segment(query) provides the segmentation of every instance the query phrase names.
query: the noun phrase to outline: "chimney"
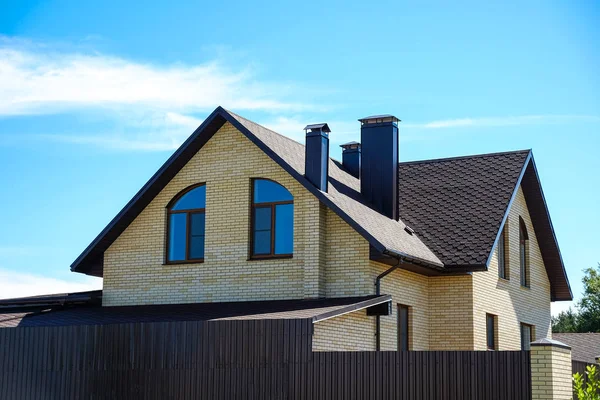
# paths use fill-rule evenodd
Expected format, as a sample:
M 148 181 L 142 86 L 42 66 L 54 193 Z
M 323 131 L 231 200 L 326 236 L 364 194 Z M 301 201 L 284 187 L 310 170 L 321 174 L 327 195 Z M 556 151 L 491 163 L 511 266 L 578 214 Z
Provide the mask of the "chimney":
M 330 129 L 326 123 L 319 124 L 307 125 L 304 129 L 306 133 L 305 160 L 305 177 L 316 187 L 322 191 L 327 192 L 328 178 L 329 146 L 329 140 L 328 136 Z
M 361 126 L 361 136 L 362 154 L 360 167 L 361 193 L 365 198 L 376 210 L 390 218 L 398 220 L 398 162 L 399 146 L 398 125 L 399 119 L 391 115 L 377 115 L 359 119 Z
M 344 168 L 352 175 L 357 178 L 360 178 L 361 158 L 361 144 L 357 142 L 353 141 L 339 146 L 343 148 L 342 157 L 342 163 Z

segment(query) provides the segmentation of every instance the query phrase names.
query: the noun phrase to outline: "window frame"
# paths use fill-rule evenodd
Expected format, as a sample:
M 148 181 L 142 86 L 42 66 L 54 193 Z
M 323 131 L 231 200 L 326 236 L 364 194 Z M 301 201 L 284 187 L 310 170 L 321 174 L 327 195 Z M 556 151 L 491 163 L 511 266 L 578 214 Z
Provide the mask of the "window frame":
M 407 305 L 401 304 L 397 304 L 397 310 L 398 314 L 397 321 L 397 351 L 410 351 L 411 337 L 411 307 Z M 401 334 L 401 310 L 406 310 L 406 350 L 401 349 L 403 346 Z
M 206 226 L 206 206 L 203 208 L 199 208 L 179 210 L 172 210 L 172 207 L 184 196 L 191 191 L 199 187 L 204 186 L 206 187 L 206 183 L 197 183 L 199 184 L 191 185 L 180 192 L 167 204 L 166 211 L 166 220 L 165 243 L 164 265 L 188 264 L 193 263 L 204 263 L 205 257 L 193 259 L 189 257 L 190 253 L 190 244 L 191 234 L 190 230 L 191 226 L 191 214 L 204 214 L 205 224 Z M 170 242 L 171 216 L 174 214 L 186 214 L 185 251 L 185 260 L 169 260 Z M 206 239 L 206 234 L 203 235 Z
M 527 323 L 521 322 L 520 325 L 520 332 L 521 346 L 521 350 L 530 350 L 530 343 L 534 341 L 535 341 L 535 326 Z M 523 331 L 524 327 L 529 329 L 529 335 L 530 341 L 527 345 L 528 348 L 525 348 L 524 344 L 525 346 Z
M 486 327 L 486 349 L 489 351 L 498 351 L 497 322 L 497 316 L 493 314 L 486 313 L 486 317 L 485 321 Z M 489 322 L 491 318 L 492 324 L 492 330 L 491 330 L 493 345 L 494 346 L 490 347 L 490 329 Z
M 529 241 L 528 232 L 524 220 L 520 215 L 519 220 L 519 253 L 520 277 L 520 281 L 521 287 L 526 288 L 531 288 L 530 275 L 529 257 L 528 253 Z
M 293 258 L 293 243 L 292 246 L 292 253 L 278 254 L 275 253 L 275 244 L 276 210 L 276 206 L 289 204 L 294 205 L 294 199 L 290 200 L 273 202 L 267 202 L 255 203 L 255 182 L 260 180 L 269 181 L 283 187 L 291 194 L 291 192 L 282 184 L 274 180 L 267 178 L 252 178 L 250 184 L 250 219 L 249 244 L 250 244 L 248 261 L 249 260 L 282 259 Z M 271 227 L 270 254 L 254 254 L 255 215 L 255 208 L 271 208 Z M 292 232 L 294 228 L 292 225 Z
M 505 280 L 510 280 L 509 257 L 508 234 L 507 224 L 505 223 L 498 241 L 497 251 L 498 271 L 498 278 Z M 502 246 L 502 262 L 501 264 L 500 249 Z M 500 269 L 502 264 L 502 270 Z M 503 272 L 501 275 L 501 271 Z

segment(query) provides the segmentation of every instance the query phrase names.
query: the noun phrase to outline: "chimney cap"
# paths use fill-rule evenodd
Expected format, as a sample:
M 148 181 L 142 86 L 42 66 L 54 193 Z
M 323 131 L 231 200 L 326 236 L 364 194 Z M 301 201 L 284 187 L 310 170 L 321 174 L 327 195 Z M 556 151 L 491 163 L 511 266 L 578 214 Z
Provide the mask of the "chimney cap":
M 305 131 L 309 130 L 314 131 L 320 131 L 329 133 L 331 131 L 327 123 L 319 123 L 317 124 L 313 124 L 307 125 L 304 129 Z
M 379 123 L 390 122 L 396 123 L 401 121 L 401 120 L 394 116 L 390 114 L 383 114 L 381 115 L 375 115 L 362 118 L 357 121 L 359 121 L 363 124 Z
M 361 146 L 360 142 L 352 141 L 341 145 L 339 146 L 341 147 L 345 150 L 360 148 Z

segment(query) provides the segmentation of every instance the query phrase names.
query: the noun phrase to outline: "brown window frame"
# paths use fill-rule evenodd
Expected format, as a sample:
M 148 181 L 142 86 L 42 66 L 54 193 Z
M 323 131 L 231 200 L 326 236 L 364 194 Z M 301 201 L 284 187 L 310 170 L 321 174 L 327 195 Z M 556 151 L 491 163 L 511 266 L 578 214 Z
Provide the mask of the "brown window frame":
M 535 341 L 535 327 L 534 325 L 521 322 L 520 325 L 521 348 L 521 350 L 530 350 L 529 346 L 531 342 Z M 529 329 L 530 342 L 526 345 L 524 341 L 523 332 L 524 327 Z
M 531 284 L 530 279 L 530 270 L 528 250 L 529 241 L 528 232 L 524 220 L 519 216 L 519 253 L 520 275 L 521 275 L 520 280 L 521 286 L 525 288 L 530 288 Z
M 204 257 L 200 258 L 190 258 L 190 242 L 191 234 L 190 230 L 191 222 L 191 214 L 206 214 L 206 208 L 202 208 L 179 210 L 173 210 L 171 209 L 177 202 L 181 198 L 190 191 L 202 186 L 206 186 L 206 183 L 199 183 L 186 188 L 173 197 L 167 206 L 165 250 L 164 264 L 167 265 L 185 264 L 194 263 L 203 263 L 205 259 Z M 186 214 L 186 241 L 185 260 L 169 260 L 170 239 L 171 217 L 174 214 Z
M 508 239 L 507 228 L 506 223 L 505 223 L 498 242 L 498 274 L 499 278 L 506 280 L 510 280 L 509 259 Z M 500 249 L 502 249 L 502 258 L 501 256 Z
M 488 313 L 486 313 L 486 317 L 485 321 L 486 325 L 486 346 L 487 350 L 492 351 L 496 351 L 498 347 L 498 340 L 497 333 L 498 329 L 497 324 L 498 323 L 496 315 Z M 493 346 L 490 346 L 490 328 L 489 324 L 490 318 L 492 321 L 492 328 L 491 332 L 492 336 Z
M 397 319 L 397 334 L 398 338 L 397 349 L 398 351 L 410 351 L 411 333 L 410 329 L 411 327 L 411 320 L 410 322 L 411 314 L 411 307 L 403 304 L 398 304 L 397 307 L 398 316 Z M 406 310 L 406 349 L 404 350 L 403 347 L 401 331 L 401 310 Z
M 249 260 L 280 259 L 289 258 L 293 258 L 293 253 L 279 254 L 275 254 L 275 234 L 276 212 L 276 206 L 279 205 L 294 204 L 294 200 L 271 202 L 264 202 L 255 204 L 254 199 L 254 193 L 255 181 L 260 180 L 264 180 L 273 182 L 285 188 L 285 187 L 278 182 L 267 178 L 251 178 L 251 208 L 250 212 L 251 216 L 250 231 L 250 239 Z M 271 208 L 271 233 L 270 254 L 254 254 L 255 212 L 255 208 Z

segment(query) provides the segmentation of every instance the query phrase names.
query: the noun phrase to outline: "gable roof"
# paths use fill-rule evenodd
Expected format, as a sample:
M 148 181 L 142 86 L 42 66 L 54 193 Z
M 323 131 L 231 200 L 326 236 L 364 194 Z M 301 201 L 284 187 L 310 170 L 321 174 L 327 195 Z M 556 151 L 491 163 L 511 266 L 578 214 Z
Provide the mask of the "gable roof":
M 486 270 L 503 227 L 518 189 L 522 188 L 550 282 L 552 300 L 572 300 L 572 294 L 543 193 L 531 150 L 518 151 L 412 162 L 399 163 L 399 214 L 440 259 L 447 270 Z
M 600 333 L 552 333 L 552 338 L 566 344 L 571 347 L 571 357 L 573 360 L 587 362 L 591 364 L 596 362 L 595 358 L 600 356 Z
M 229 122 L 321 201 L 349 224 L 375 248 L 381 252 L 389 252 L 403 257 L 408 261 L 436 268 L 443 268 L 443 264 L 437 257 L 416 235 L 412 235 L 404 230 L 405 224 L 388 218 L 366 205 L 360 195 L 360 182 L 342 169 L 337 163 L 330 159 L 329 166 L 329 189 L 327 193 L 320 191 L 304 177 L 304 146 L 297 142 L 226 110 L 219 106 L 174 153 L 71 265 L 71 270 L 97 276 L 103 276 L 103 253 L 139 214 L 179 171 L 225 123 Z
M 320 191 L 304 177 L 305 149 L 304 145 L 222 108 L 218 107 L 175 152 L 71 265 L 71 270 L 97 276 L 103 276 L 103 253 L 137 216 L 181 169 L 225 123 L 229 122 L 314 195 L 365 238 L 377 251 L 405 259 L 409 262 L 444 271 L 470 271 L 486 268 L 518 187 L 522 183 L 536 233 L 552 285 L 552 300 L 572 299 L 570 289 L 531 153 L 524 151 L 404 163 L 399 163 L 400 221 L 390 219 L 371 208 L 360 194 L 360 181 L 344 170 L 340 163 L 329 159 L 328 193 Z M 405 222 L 415 230 L 415 234 L 407 233 Z

